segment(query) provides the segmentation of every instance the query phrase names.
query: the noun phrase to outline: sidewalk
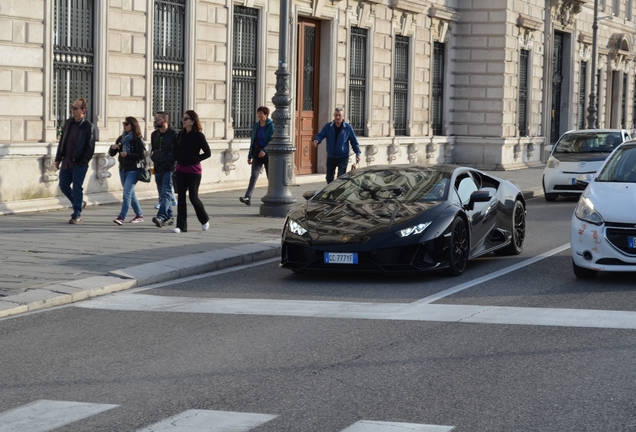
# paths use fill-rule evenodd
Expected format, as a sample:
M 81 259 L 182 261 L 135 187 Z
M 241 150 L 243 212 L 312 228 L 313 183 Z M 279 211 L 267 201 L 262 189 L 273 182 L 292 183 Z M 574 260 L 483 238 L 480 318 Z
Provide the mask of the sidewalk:
M 238 201 L 244 190 L 216 192 L 200 196 L 211 218 L 209 231 L 203 232 L 188 202 L 188 233 L 171 233 L 171 227 L 157 228 L 150 219 L 157 214 L 154 208 L 155 200 L 141 201 L 146 221 L 142 223 L 119 226 L 111 222 L 119 212 L 120 204 L 89 206 L 82 212 L 82 225 L 68 225 L 71 211 L 67 209 L 0 216 L 0 258 L 2 265 L 0 276 L 0 318 L 36 309 L 68 303 L 111 292 L 170 280 L 279 256 L 280 252 L 280 234 L 284 218 L 259 217 L 260 198 L 266 194 L 267 187 L 256 188 L 251 207 Z M 495 176 L 513 181 L 520 186 L 527 198 L 543 195 L 541 184 L 542 167 L 510 171 L 491 171 Z M 323 188 L 325 181 L 291 187 L 298 204 L 303 202 L 302 192 Z M 130 211 L 127 220 L 134 216 Z

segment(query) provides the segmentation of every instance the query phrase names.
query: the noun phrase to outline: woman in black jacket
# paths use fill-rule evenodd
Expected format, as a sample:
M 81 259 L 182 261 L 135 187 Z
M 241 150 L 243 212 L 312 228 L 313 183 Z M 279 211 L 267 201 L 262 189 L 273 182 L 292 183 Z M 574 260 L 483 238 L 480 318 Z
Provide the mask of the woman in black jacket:
M 137 166 L 140 161 L 145 158 L 145 144 L 141 136 L 141 130 L 137 119 L 133 117 L 127 117 L 123 123 L 123 133 L 109 149 L 109 155 L 114 156 L 118 153 L 120 179 L 123 187 L 123 202 L 119 215 L 112 221 L 116 224 L 123 225 L 127 213 L 131 205 L 135 213 L 135 217 L 129 221 L 135 223 L 143 222 L 144 219 L 141 207 L 135 193 L 134 188 L 137 182 Z
M 179 134 L 174 151 L 174 157 L 176 162 L 175 177 L 176 188 L 178 197 L 178 209 L 176 226 L 172 231 L 176 233 L 187 232 L 187 211 L 186 192 L 188 192 L 190 201 L 194 208 L 203 231 L 209 229 L 209 217 L 198 195 L 202 172 L 201 161 L 211 157 L 211 152 L 207 140 L 202 132 L 199 118 L 196 112 L 192 110 L 187 110 L 182 117 L 183 128 Z

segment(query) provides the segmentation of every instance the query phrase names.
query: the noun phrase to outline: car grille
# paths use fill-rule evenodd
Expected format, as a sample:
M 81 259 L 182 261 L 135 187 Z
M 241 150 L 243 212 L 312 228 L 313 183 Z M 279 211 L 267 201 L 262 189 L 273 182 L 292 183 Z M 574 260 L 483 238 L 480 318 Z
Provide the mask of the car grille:
M 636 229 L 631 224 L 631 227 L 618 227 L 615 225 L 627 225 L 625 224 L 618 224 L 606 223 L 606 227 L 605 236 L 610 243 L 617 249 L 627 255 L 636 256 L 636 249 L 628 247 L 628 237 L 636 237 Z

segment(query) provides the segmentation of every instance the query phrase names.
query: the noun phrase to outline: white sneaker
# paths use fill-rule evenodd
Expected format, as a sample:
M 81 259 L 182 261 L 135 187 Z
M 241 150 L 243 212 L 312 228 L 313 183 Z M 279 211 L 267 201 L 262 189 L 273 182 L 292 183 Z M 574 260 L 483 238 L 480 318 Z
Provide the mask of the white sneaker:
M 203 231 L 207 231 L 208 230 L 210 225 L 209 221 L 207 222 L 206 223 L 202 225 L 202 229 Z
M 176 228 L 173 228 L 172 232 L 175 233 L 180 233 L 181 231 L 178 227 L 174 227 Z

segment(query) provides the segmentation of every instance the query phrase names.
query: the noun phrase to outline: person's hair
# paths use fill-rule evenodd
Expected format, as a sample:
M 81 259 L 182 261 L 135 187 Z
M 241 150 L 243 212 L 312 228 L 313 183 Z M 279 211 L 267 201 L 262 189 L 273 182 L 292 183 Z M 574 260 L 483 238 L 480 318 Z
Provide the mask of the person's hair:
M 155 114 L 158 115 L 162 116 L 165 121 L 168 122 L 170 117 L 168 113 L 164 111 L 159 111 Z
M 270 109 L 267 107 L 265 106 L 261 106 L 257 108 L 257 113 L 260 112 L 262 112 L 264 115 L 269 116 L 270 112 Z
M 125 120 L 127 122 L 131 125 L 131 130 L 133 134 L 134 139 L 135 139 L 139 138 L 142 134 L 141 133 L 141 129 L 138 120 L 134 117 L 126 117 Z
M 333 110 L 336 112 L 342 112 L 342 113 L 344 112 L 344 108 L 340 107 L 337 107 Z
M 192 119 L 193 125 L 193 129 L 200 131 L 202 130 L 201 124 L 198 115 L 195 111 L 191 110 L 188 110 L 184 113 L 186 114 Z
M 87 112 L 88 108 L 88 103 L 86 99 L 82 98 L 79 98 L 76 100 L 81 102 L 81 109 L 86 110 Z

